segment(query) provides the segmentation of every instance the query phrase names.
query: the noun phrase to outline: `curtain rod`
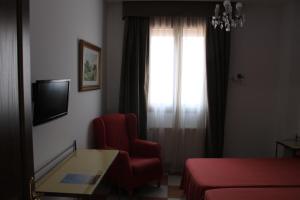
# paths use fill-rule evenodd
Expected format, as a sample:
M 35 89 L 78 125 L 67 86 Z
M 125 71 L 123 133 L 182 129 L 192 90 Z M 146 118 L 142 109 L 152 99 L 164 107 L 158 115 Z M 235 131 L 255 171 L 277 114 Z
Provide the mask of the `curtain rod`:
M 131 16 L 141 17 L 160 16 L 197 16 L 206 17 L 214 15 L 214 10 L 216 3 L 222 3 L 220 2 L 194 1 L 124 1 L 123 4 L 123 18 Z

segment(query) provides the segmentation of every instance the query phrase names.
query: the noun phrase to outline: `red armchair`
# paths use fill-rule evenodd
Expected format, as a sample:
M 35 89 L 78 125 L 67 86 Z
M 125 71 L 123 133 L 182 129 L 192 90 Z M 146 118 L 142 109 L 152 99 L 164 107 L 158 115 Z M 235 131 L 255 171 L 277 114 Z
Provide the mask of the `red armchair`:
M 113 164 L 111 166 L 107 173 L 106 178 L 117 186 L 126 189 L 131 195 L 133 189 L 150 181 L 157 180 L 159 186 L 163 172 L 161 160 L 160 147 L 158 143 L 137 139 L 137 117 L 133 114 L 111 114 L 96 118 L 93 123 L 97 149 L 118 149 L 119 153 Z

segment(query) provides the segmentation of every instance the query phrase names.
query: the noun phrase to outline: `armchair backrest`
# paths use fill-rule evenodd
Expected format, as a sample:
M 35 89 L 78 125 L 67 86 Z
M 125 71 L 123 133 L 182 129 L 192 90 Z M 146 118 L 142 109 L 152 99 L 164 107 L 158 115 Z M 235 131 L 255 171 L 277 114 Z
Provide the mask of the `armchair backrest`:
M 118 113 L 106 115 L 99 117 L 94 120 L 94 131 L 97 147 L 98 148 L 104 148 L 111 147 L 129 152 L 130 150 L 130 142 L 136 138 L 137 132 L 137 122 L 136 118 L 134 114 L 121 114 Z

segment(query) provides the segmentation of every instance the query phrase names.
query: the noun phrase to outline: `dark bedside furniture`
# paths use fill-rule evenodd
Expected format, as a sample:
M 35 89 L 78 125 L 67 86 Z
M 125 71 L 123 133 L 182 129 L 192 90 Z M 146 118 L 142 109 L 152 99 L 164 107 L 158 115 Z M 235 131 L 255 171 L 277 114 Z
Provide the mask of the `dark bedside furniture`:
M 298 137 L 297 137 L 293 139 L 280 140 L 276 141 L 276 149 L 275 156 L 278 157 L 278 148 L 279 146 L 283 146 L 284 148 L 289 150 L 292 151 L 294 157 L 298 156 L 297 155 L 297 153 L 300 149 L 300 138 Z

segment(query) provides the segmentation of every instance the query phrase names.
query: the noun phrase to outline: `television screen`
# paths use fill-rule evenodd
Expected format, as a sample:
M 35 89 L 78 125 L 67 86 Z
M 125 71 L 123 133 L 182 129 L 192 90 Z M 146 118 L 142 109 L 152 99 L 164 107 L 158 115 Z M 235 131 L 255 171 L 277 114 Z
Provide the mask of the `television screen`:
M 69 90 L 70 80 L 40 80 L 33 84 L 33 125 L 38 125 L 59 117 L 66 115 L 68 112 L 68 104 Z

